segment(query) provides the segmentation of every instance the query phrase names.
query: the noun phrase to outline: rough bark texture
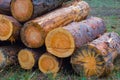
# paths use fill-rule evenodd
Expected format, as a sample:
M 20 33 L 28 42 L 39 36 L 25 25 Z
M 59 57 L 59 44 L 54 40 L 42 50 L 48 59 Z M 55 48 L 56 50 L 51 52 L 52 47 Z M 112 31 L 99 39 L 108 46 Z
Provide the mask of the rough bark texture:
M 71 58 L 71 64 L 73 65 L 73 69 L 77 72 L 81 72 L 83 71 L 85 75 L 89 77 L 95 75 L 100 76 L 98 77 L 103 76 L 107 76 L 113 69 L 113 62 L 117 55 L 120 54 L 120 37 L 117 33 L 111 32 L 113 33 L 106 33 L 99 38 L 89 43 L 83 47 L 80 48 L 75 51 Z
M 10 16 L 0 14 L 0 33 L 1 31 L 0 37 L 0 41 L 7 41 L 14 42 L 14 41 L 19 39 L 20 37 L 19 33 L 20 34 L 21 25 L 17 20 Z
M 10 9 L 10 4 L 11 0 L 0 0 L 0 14 L 5 14 L 10 15 L 11 14 Z
M 21 48 L 17 46 L 12 46 L 14 45 L 10 46 L 0 46 L 0 69 L 2 69 L 6 67 L 7 66 L 12 65 L 15 64 L 13 65 L 17 64 L 18 60 L 17 59 L 17 54 L 18 52 Z
M 38 63 L 38 60 L 41 55 L 45 52 L 45 47 L 41 47 L 38 51 L 38 49 L 28 49 L 30 48 L 21 49 L 18 54 L 18 60 L 21 67 L 21 68 L 29 70 L 35 68 L 33 67 L 37 67 Z
M 72 34 L 73 38 L 74 38 L 76 47 L 78 47 L 78 48 L 82 46 L 84 44 L 93 40 L 97 38 L 101 35 L 105 33 L 103 32 L 106 32 L 106 27 L 104 22 L 101 18 L 95 17 L 91 17 L 83 21 L 79 22 L 74 22 L 62 28 L 68 31 Z
M 50 73 L 56 74 L 59 70 L 61 66 L 61 64 L 60 60 L 59 60 L 54 56 L 50 54 L 48 52 L 44 53 L 44 54 L 40 56 L 38 63 L 39 69 L 41 72 L 45 74 Z
M 12 0 L 11 5 L 11 10 L 14 17 L 18 20 L 22 22 L 24 22 L 36 17 L 41 15 L 54 9 L 60 6 L 60 4 L 61 6 L 64 1 L 65 0 L 22 0 L 24 1 L 16 0 Z M 25 16 L 21 15 L 21 14 L 25 13 L 23 12 L 21 12 L 19 11 L 24 10 L 22 11 L 27 10 L 29 10 L 24 14 Z M 19 12 L 20 15 L 18 15 L 16 14 L 16 10 L 20 12 L 20 14 Z M 21 9 L 22 7 L 24 9 Z M 16 8 L 17 6 L 18 8 Z M 20 6 L 21 8 L 19 8 Z M 29 11 L 30 9 L 30 13 Z
M 120 55 L 120 38 L 118 34 L 113 32 L 111 33 L 105 33 L 104 35 L 90 43 L 89 45 L 91 45 L 95 47 L 100 51 L 101 51 L 102 56 L 103 56 L 106 63 L 105 64 L 105 68 L 104 75 L 108 75 L 113 69 L 114 67 L 113 62 L 117 56 L 119 53 Z
M 59 28 L 55 29 L 48 33 L 46 38 L 45 42 L 47 49 L 47 51 L 54 55 L 58 57 L 67 57 L 71 55 L 72 55 L 73 52 L 76 47 L 78 48 L 82 46 L 82 45 L 87 43 L 95 39 L 101 35 L 106 31 L 106 28 L 103 20 L 99 18 L 95 17 L 90 17 L 92 18 L 88 18 L 88 19 L 81 22 L 73 22 L 70 24 L 61 28 Z
M 85 1 L 81 1 L 76 4 L 69 7 L 59 9 L 52 12 L 48 14 L 44 15 L 41 17 L 39 17 L 26 23 L 22 29 L 21 32 L 21 38 L 24 44 L 29 47 L 34 48 L 36 48 L 42 46 L 44 43 L 45 38 L 47 33 L 55 28 L 59 27 L 63 27 L 63 26 L 68 24 L 73 21 L 79 21 L 84 19 L 89 13 L 89 6 Z M 30 35 L 27 37 L 26 38 L 27 34 L 24 32 L 29 32 L 28 34 L 32 34 L 29 31 L 30 31 L 29 28 L 31 28 L 31 27 L 37 30 L 40 30 L 37 32 L 32 30 L 32 29 L 30 30 L 34 33 L 39 33 L 39 36 L 35 36 L 34 35 L 34 39 L 30 38 Z M 34 42 L 34 44 L 31 43 Z M 39 37 L 39 40 L 38 38 Z M 28 41 L 29 40 L 31 41 Z

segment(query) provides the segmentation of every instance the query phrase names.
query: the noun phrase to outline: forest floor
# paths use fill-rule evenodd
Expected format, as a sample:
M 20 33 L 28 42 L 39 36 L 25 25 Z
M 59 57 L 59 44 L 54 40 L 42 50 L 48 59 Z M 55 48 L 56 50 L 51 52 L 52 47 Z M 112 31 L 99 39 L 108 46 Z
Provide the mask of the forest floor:
M 52 74 L 43 75 L 38 69 L 30 70 L 25 70 L 21 69 L 19 65 L 14 65 L 16 66 L 8 67 L 0 71 L 0 80 L 85 80 L 87 79 L 83 76 L 79 76 L 74 73 L 70 73 L 71 71 L 69 72 L 68 70 L 68 72 L 64 70 L 61 70 L 58 74 L 56 78 L 54 78 L 53 79 Z M 109 32 L 113 32 L 114 31 L 118 33 L 119 35 L 120 33 L 120 0 L 86 0 L 84 1 L 88 2 L 91 8 L 91 11 L 89 16 L 96 16 L 102 18 L 105 22 L 107 27 L 107 31 Z M 118 70 L 114 70 L 109 77 L 102 79 L 90 79 L 93 80 L 120 80 L 120 69 L 116 69 Z

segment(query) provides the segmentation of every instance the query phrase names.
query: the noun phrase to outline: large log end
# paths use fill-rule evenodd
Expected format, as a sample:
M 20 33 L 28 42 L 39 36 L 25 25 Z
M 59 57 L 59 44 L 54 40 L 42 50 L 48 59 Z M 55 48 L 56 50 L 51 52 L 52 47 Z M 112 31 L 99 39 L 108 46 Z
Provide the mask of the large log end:
M 80 48 L 75 51 L 71 58 L 71 62 L 72 66 L 76 73 L 77 72 L 79 74 L 85 74 L 85 76 L 89 77 L 94 76 L 98 76 L 98 77 L 102 75 L 105 69 L 105 61 L 101 54 L 100 55 L 101 52 L 99 50 L 92 46 L 88 45 L 87 45 L 85 46 L 84 46 Z
M 3 41 L 8 40 L 12 34 L 13 30 L 13 27 L 12 22 L 3 15 L 0 15 L 0 40 Z
M 32 0 L 12 0 L 11 3 L 11 11 L 13 16 L 19 21 L 23 22 L 30 19 L 33 13 L 33 7 Z
M 45 74 L 50 73 L 54 73 L 55 74 L 59 71 L 60 67 L 59 66 L 59 62 L 56 57 L 48 53 L 46 53 L 44 54 L 40 57 L 38 62 L 39 70 Z
M 55 29 L 49 32 L 47 35 L 45 42 L 47 49 L 47 51 L 54 55 L 58 57 L 70 57 L 68 56 L 72 55 L 73 52 L 75 48 L 75 45 L 74 40 L 71 34 L 72 33 L 70 33 L 66 30 L 62 28 L 58 28 L 56 29 Z
M 32 69 L 35 64 L 35 61 L 34 56 L 32 52 L 33 51 L 31 51 L 27 49 L 23 49 L 19 51 L 18 56 L 19 63 L 21 67 L 21 68 L 26 69 Z

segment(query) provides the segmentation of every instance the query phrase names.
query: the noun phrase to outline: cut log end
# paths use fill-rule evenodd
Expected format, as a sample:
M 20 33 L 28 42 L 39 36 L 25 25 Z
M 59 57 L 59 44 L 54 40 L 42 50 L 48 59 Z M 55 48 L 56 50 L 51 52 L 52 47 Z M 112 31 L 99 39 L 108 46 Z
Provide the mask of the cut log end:
M 23 22 L 30 19 L 33 13 L 33 5 L 31 0 L 12 0 L 11 5 L 11 11 L 13 16 L 18 20 L 22 22 Z
M 85 76 L 89 77 L 94 76 L 98 76 L 98 77 L 102 75 L 104 71 L 105 67 L 105 63 L 104 59 L 100 53 L 100 51 L 94 47 L 92 46 L 87 45 L 85 46 L 84 46 L 81 48 L 75 51 L 75 52 L 71 58 L 71 63 L 73 67 L 73 68 L 75 71 L 76 72 L 79 74 L 82 72 L 86 75 Z
M 5 56 L 1 50 L 0 51 L 0 69 L 5 66 L 6 62 L 6 60 Z
M 32 24 L 27 24 L 23 29 L 22 27 L 21 34 L 21 38 L 24 44 L 29 47 L 32 48 L 37 48 L 41 46 L 42 44 L 43 46 L 44 41 L 43 32 L 41 28 L 36 24 L 34 23 L 35 24 L 30 23 Z
M 8 20 L 5 16 L 1 15 L 0 16 L 0 39 L 1 41 L 5 41 L 5 40 L 9 39 L 12 34 L 13 30 L 13 26 L 10 20 Z
M 34 54 L 33 56 L 32 52 L 26 49 L 21 50 L 18 54 L 18 58 L 20 66 L 24 69 L 32 69 L 35 63 Z
M 46 53 L 44 54 L 40 57 L 38 62 L 39 70 L 45 74 L 50 73 L 57 73 L 59 70 L 59 63 L 57 59 L 57 58 L 49 54 Z
M 74 40 L 71 34 L 66 30 L 62 28 L 59 28 L 55 29 L 48 33 L 48 34 L 46 38 L 45 43 L 47 47 L 48 52 L 49 52 L 54 55 L 58 57 L 70 57 L 68 56 L 72 55 L 73 52 L 75 48 Z

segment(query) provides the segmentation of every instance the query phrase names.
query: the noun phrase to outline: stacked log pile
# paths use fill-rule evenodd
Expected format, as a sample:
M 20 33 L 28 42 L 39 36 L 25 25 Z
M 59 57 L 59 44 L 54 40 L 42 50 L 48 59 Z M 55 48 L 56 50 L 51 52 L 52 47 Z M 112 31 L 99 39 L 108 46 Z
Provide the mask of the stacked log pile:
M 84 19 L 89 13 L 89 6 L 86 2 L 82 1 L 80 2 L 79 2 L 75 5 L 73 5 L 69 7 L 61 8 L 57 10 L 54 11 L 42 16 L 28 22 L 24 24 L 24 25 L 21 31 L 21 39 L 24 44 L 28 47 L 32 48 L 36 48 L 40 47 L 44 44 L 45 38 L 48 32 L 54 29 L 54 28 L 61 27 L 68 24 L 73 21 L 79 21 Z M 34 35 L 34 39 L 33 37 Z
M 71 54 L 72 56 L 72 54 L 75 49 L 76 48 L 80 47 L 84 44 L 93 40 L 98 37 L 98 36 L 103 34 L 106 30 L 106 28 L 103 20 L 99 18 L 95 17 L 90 17 L 92 18 L 89 18 L 83 21 L 79 22 L 72 22 L 72 23 L 68 25 L 63 27 L 64 28 L 59 28 L 55 29 L 48 33 L 48 34 L 45 41 L 46 47 L 48 52 L 49 52 L 54 55 L 58 57 L 64 57 L 62 58 L 69 57 Z
M 116 56 L 120 54 L 120 36 L 116 33 L 113 32 L 109 33 L 105 33 L 106 31 L 106 27 L 105 22 L 101 18 L 95 17 L 88 17 L 90 11 L 90 7 L 88 3 L 84 1 L 79 0 L 75 0 L 72 4 L 66 6 L 66 5 L 61 6 L 65 2 L 69 0 L 0 0 L 0 70 L 6 67 L 7 66 L 14 66 L 19 64 L 19 66 L 23 69 L 30 70 L 34 68 L 38 68 L 42 73 L 46 74 L 51 73 L 55 74 L 63 68 L 60 67 L 65 67 L 66 69 L 68 68 L 62 65 L 64 65 L 68 62 L 72 67 L 75 72 L 79 74 L 83 74 L 87 77 L 95 76 L 99 77 L 109 75 L 112 71 L 114 68 L 114 61 L 116 58 Z

